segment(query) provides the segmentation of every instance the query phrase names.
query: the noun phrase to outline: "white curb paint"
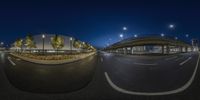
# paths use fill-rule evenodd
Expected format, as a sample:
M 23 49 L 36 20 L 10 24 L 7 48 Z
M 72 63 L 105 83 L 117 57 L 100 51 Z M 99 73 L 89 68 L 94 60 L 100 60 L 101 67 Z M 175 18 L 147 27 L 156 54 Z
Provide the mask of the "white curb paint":
M 198 68 L 200 58 L 200 54 L 198 57 L 198 59 L 196 65 L 196 66 L 192 75 L 188 82 L 186 84 L 179 88 L 174 90 L 161 92 L 151 92 L 153 93 L 149 92 L 136 92 L 127 90 L 119 87 L 113 83 L 107 73 L 107 72 L 104 73 L 107 80 L 110 86 L 117 91 L 123 93 L 132 95 L 136 95 L 149 96 L 153 96 L 164 95 L 168 95 L 182 92 L 183 91 L 189 87 L 192 83 L 193 82 Z
M 7 58 L 13 66 L 17 65 L 10 59 L 10 57 Z

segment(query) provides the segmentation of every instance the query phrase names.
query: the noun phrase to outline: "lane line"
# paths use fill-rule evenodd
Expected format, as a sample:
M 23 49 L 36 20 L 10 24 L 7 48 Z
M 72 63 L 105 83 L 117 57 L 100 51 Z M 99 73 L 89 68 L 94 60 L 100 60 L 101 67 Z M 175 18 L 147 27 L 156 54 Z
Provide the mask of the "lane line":
M 158 65 L 155 63 L 151 64 L 139 63 L 135 63 L 133 64 L 139 65 L 152 66 Z
M 179 56 L 175 56 L 173 57 L 167 58 L 164 60 L 171 60 L 177 58 Z
M 183 91 L 189 87 L 192 83 L 194 80 L 195 76 L 197 72 L 198 67 L 199 65 L 200 55 L 198 52 L 198 57 L 197 61 L 196 66 L 192 75 L 188 82 L 186 84 L 179 88 L 174 90 L 161 92 L 140 92 L 130 91 L 119 87 L 113 83 L 108 75 L 107 71 L 106 73 L 105 71 L 104 74 L 106 78 L 107 81 L 112 88 L 117 91 L 123 93 L 132 95 L 136 95 L 149 96 L 155 96 L 164 95 L 168 95 L 182 92 Z
M 181 57 L 179 58 L 178 58 L 174 61 L 177 61 L 185 57 Z
M 192 59 L 192 57 L 190 57 L 184 61 L 183 62 L 179 64 L 181 66 L 188 62 L 188 61 Z
M 10 57 L 7 58 L 13 66 L 17 65 L 12 61 Z
M 101 57 L 100 61 L 101 59 L 101 62 L 103 62 L 103 58 Z

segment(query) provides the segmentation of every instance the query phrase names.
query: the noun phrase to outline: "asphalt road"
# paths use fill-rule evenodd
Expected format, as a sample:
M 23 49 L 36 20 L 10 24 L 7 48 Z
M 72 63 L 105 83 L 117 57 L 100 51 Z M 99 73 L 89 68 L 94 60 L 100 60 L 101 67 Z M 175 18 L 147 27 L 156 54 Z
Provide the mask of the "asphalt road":
M 0 98 L 3 100 L 65 100 L 67 99 L 72 100 L 109 100 L 113 99 L 118 100 L 200 100 L 199 92 L 200 94 L 200 77 L 198 65 L 199 59 L 199 53 L 191 53 L 179 54 L 167 56 L 132 56 L 118 55 L 102 52 L 94 56 L 85 59 L 75 63 L 73 63 L 55 66 L 49 66 L 39 65 L 27 62 L 10 56 L 4 53 L 0 53 L 1 57 L 0 64 L 1 64 L 0 71 Z

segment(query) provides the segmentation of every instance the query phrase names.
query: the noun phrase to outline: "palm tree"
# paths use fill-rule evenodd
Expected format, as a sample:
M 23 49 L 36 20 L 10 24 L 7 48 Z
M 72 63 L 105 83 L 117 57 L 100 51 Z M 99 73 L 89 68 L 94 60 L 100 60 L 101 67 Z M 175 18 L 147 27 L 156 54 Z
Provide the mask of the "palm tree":
M 22 51 L 23 41 L 24 40 L 19 38 L 14 42 L 14 46 L 20 48 L 21 48 L 21 53 Z
M 25 46 L 30 49 L 30 53 L 31 51 L 32 48 L 36 48 L 36 43 L 35 45 L 34 38 L 31 36 L 33 35 L 28 34 L 26 37 L 25 42 Z
M 89 50 L 90 46 L 88 43 L 84 43 L 83 41 L 83 47 L 82 48 L 86 50 Z
M 78 48 L 78 49 L 81 48 L 82 44 L 81 41 L 77 40 L 74 40 L 73 45 L 73 47 Z
M 56 35 L 55 36 L 51 38 L 51 43 L 53 48 L 57 50 L 57 54 L 58 54 L 58 50 L 63 48 L 64 46 L 64 38 L 60 36 Z

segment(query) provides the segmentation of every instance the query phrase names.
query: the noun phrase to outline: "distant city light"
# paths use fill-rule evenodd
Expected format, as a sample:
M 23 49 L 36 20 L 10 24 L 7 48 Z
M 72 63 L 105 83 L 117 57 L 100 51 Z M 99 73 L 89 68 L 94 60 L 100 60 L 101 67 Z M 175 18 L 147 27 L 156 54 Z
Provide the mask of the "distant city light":
M 139 36 L 136 34 L 133 36 L 136 38 Z
M 127 30 L 127 27 L 123 27 L 123 30 Z
M 161 36 L 164 37 L 166 35 L 163 33 L 161 33 Z
M 122 34 L 120 34 L 119 37 L 122 38 L 125 36 Z
M 4 45 L 4 42 L 1 42 L 1 45 Z
M 189 34 L 184 35 L 188 38 L 189 36 Z
M 173 29 L 175 27 L 172 23 L 171 25 L 170 23 L 169 28 Z

